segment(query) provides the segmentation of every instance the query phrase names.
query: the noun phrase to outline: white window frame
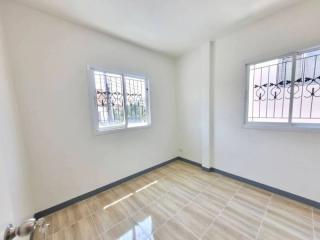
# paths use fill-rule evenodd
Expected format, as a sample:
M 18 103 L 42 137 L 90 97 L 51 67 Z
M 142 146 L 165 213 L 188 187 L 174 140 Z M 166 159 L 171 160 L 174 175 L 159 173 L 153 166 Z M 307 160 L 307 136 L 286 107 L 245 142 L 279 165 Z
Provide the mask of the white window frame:
M 295 79 L 296 65 L 296 59 L 299 54 L 320 50 L 320 45 L 310 48 L 304 49 L 286 54 L 274 57 L 263 58 L 248 62 L 245 65 L 246 73 L 245 80 L 245 111 L 243 128 L 262 129 L 276 130 L 293 131 L 306 131 L 310 130 L 311 131 L 320 132 L 320 123 L 293 123 L 292 121 L 293 103 L 294 91 L 291 91 L 289 110 L 289 118 L 287 123 L 275 122 L 252 122 L 248 121 L 249 107 L 249 96 L 250 74 L 250 66 L 253 65 L 281 58 L 292 57 L 292 68 L 291 79 Z M 294 84 L 293 80 L 291 84 Z
M 107 134 L 111 133 L 115 133 L 121 131 L 128 131 L 148 128 L 151 127 L 151 95 L 149 78 L 141 74 L 137 74 L 125 73 L 117 71 L 111 71 L 104 69 L 88 65 L 87 69 L 88 73 L 89 85 L 89 94 L 90 104 L 91 120 L 93 124 L 94 133 L 97 135 Z M 120 75 L 122 76 L 122 80 L 124 97 L 124 104 L 125 122 L 125 126 L 119 126 L 100 128 L 99 125 L 99 116 L 96 95 L 96 89 L 95 82 L 94 71 L 97 71 L 105 73 Z M 146 101 L 147 115 L 148 113 L 147 120 L 147 124 L 142 126 L 128 127 L 128 116 L 127 107 L 126 88 L 125 77 L 130 77 L 144 79 L 145 83 L 146 91 Z

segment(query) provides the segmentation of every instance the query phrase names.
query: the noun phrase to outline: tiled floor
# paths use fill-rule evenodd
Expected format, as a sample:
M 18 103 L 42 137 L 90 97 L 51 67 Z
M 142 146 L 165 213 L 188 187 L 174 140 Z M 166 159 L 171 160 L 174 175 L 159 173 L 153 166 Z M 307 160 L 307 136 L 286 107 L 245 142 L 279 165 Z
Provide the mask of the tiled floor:
M 177 239 L 186 240 L 192 239 L 219 240 L 227 239 L 232 240 L 249 239 L 282 240 L 309 239 L 320 240 L 320 210 L 314 209 L 310 207 L 225 177 L 218 174 L 206 172 L 197 167 L 181 161 L 177 161 L 118 186 L 84 201 L 60 211 L 46 218 L 50 224 L 48 240 L 114 239 L 173 240 Z

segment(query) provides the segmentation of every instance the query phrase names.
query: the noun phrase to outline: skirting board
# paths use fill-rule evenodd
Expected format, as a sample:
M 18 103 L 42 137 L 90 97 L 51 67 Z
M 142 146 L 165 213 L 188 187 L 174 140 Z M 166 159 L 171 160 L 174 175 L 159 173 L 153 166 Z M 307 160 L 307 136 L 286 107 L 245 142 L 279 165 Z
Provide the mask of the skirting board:
M 74 198 L 67 201 L 54 206 L 42 211 L 38 212 L 34 214 L 34 218 L 38 219 L 49 215 L 76 203 L 91 197 L 97 194 L 107 190 L 139 176 L 145 174 L 158 168 L 168 164 L 177 160 L 178 160 L 178 157 L 172 159 L 149 168 L 124 178 L 94 190 Z
M 196 166 L 201 168 L 206 171 L 215 172 L 222 175 L 251 185 L 271 192 L 288 198 L 311 206 L 320 209 L 320 203 L 297 195 L 288 192 L 251 180 L 214 168 L 210 168 L 210 169 L 202 167 L 200 163 L 193 161 L 181 157 L 177 157 L 157 165 L 134 174 L 99 188 L 79 196 L 67 201 L 54 206 L 42 211 L 36 213 L 34 216 L 37 219 L 47 216 L 55 212 L 65 208 L 71 205 L 91 197 L 97 194 L 123 183 L 141 175 L 145 174 L 158 168 L 168 164 L 177 160 L 180 160 L 185 162 Z
M 207 171 L 214 172 L 225 176 L 245 183 L 251 185 L 255 187 L 260 188 L 265 190 L 282 196 L 302 203 L 313 207 L 316 208 L 320 209 L 320 202 L 317 202 L 292 193 L 275 188 L 255 181 L 245 178 L 214 168 L 212 168 L 208 169 L 203 167 L 198 163 L 184 158 L 178 157 L 178 159 L 191 164 L 199 166 L 203 169 Z

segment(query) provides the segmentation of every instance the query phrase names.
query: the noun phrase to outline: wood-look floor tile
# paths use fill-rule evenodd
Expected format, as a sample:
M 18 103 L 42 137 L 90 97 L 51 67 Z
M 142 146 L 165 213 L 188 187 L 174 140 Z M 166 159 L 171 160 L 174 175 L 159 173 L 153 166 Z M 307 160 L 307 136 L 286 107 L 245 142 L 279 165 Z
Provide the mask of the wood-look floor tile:
M 305 235 L 297 230 L 299 229 L 294 229 L 289 227 L 285 227 L 276 223 L 273 223 L 269 221 L 264 221 L 257 239 L 260 240 L 273 240 L 277 239 L 286 240 L 312 240 L 313 238 L 311 234 Z
M 140 191 L 139 193 L 141 192 L 151 201 L 157 200 L 167 193 L 168 192 L 168 188 L 161 182 L 163 181 L 158 181 L 156 180 L 155 182 L 151 183 L 153 185 L 150 185 L 146 188 Z
M 36 229 L 33 234 L 32 239 L 33 240 L 53 240 L 53 234 L 45 233 L 42 232 L 38 229 Z
M 197 236 L 200 237 L 203 233 L 205 229 L 209 227 L 209 226 L 213 221 L 214 216 L 210 214 L 210 212 L 205 209 L 194 203 L 188 205 L 180 211 L 178 213 L 175 218 L 191 231 Z
M 188 167 L 183 165 L 178 165 L 174 166 L 170 166 L 168 167 L 172 169 L 171 170 L 174 175 L 187 176 L 191 176 L 199 174 L 200 169 L 196 169 L 192 167 Z
M 54 214 L 52 222 L 53 230 L 53 232 L 59 231 L 61 229 L 65 227 L 67 227 L 74 223 L 75 221 L 74 219 L 70 219 L 72 218 L 67 214 L 67 210 L 65 209 L 63 209 Z
M 276 209 L 280 209 L 283 211 L 285 211 L 291 214 L 296 214 L 294 215 L 306 217 L 311 219 L 312 217 L 312 209 L 311 207 L 293 200 L 281 196 L 275 195 L 272 198 L 270 204 L 270 206 Z
M 109 230 L 101 235 L 101 239 L 104 240 L 147 240 L 148 238 L 147 236 L 138 224 L 135 223 L 132 219 L 128 218 L 127 218 L 113 227 Z
M 314 208 L 313 210 L 314 230 L 314 236 L 315 240 L 320 240 L 320 209 L 318 209 Z
M 100 200 L 100 199 L 96 197 L 98 196 L 94 196 L 87 199 L 87 204 L 90 211 L 92 213 L 96 211 L 100 211 L 103 210 L 103 207 L 111 203 L 112 202 L 108 203 L 105 203 L 101 201 Z
M 88 208 L 86 201 L 83 201 L 78 203 L 61 210 L 52 215 L 52 219 L 53 231 L 56 232 L 63 228 L 67 227 L 86 217 L 90 214 Z
M 102 211 L 98 211 L 93 214 L 92 218 L 96 226 L 99 233 L 105 232 L 115 225 L 128 217 L 128 215 L 125 209 L 119 204 L 115 204 L 107 208 Z
M 134 214 L 149 203 L 147 198 L 143 197 L 142 194 L 136 195 L 137 194 L 133 194 L 133 195 L 121 201 L 120 203 L 125 210 L 126 210 L 127 214 L 131 216 L 132 215 Z
M 155 170 L 151 172 L 150 172 L 145 175 L 146 176 L 151 179 L 153 180 L 157 180 L 164 179 L 167 175 L 162 172 L 160 172 L 156 170 Z
M 202 192 L 201 194 L 197 196 L 194 200 L 194 203 L 199 205 L 203 208 L 207 210 L 211 215 L 216 216 L 219 214 L 226 205 L 228 201 L 216 195 L 209 194 L 206 192 Z
M 232 188 L 229 187 L 224 185 L 219 181 L 218 181 L 212 185 L 209 185 L 206 189 L 206 191 L 207 193 L 213 195 L 211 196 L 216 196 L 217 198 L 222 199 L 226 201 L 229 201 L 233 196 L 236 192 L 236 189 Z
M 285 225 L 289 225 L 298 226 L 302 228 L 309 229 L 310 226 L 312 226 L 312 218 L 305 217 L 300 215 L 297 215 L 294 211 L 290 212 L 286 209 L 281 209 L 277 207 L 276 208 L 269 205 L 268 210 L 265 219 L 268 219 L 276 221 L 278 223 L 282 223 Z
M 153 171 L 153 173 L 157 175 L 160 178 L 165 178 L 172 175 L 172 170 L 165 166 L 163 167 L 162 167 Z
M 215 183 L 215 182 L 219 180 L 220 177 L 221 176 L 211 172 L 207 172 L 202 170 L 203 171 L 202 174 L 200 173 L 193 176 L 193 177 L 201 180 L 205 182 L 206 184 L 211 185 Z
M 320 222 L 315 222 L 314 227 L 314 234 L 315 240 L 320 240 Z
M 188 187 L 187 186 L 177 182 L 176 181 L 175 185 L 171 186 L 170 191 L 170 192 L 180 196 L 185 199 L 190 200 L 197 196 L 198 195 L 202 189 L 197 189 L 199 190 L 192 189 Z
M 230 205 L 240 210 L 258 218 L 262 218 L 264 216 L 267 206 L 268 205 L 271 198 L 271 194 L 267 194 L 261 193 L 251 189 L 246 188 L 242 188 L 234 197 Z
M 44 216 L 45 222 L 47 225 L 48 223 L 47 232 L 49 235 L 53 234 L 54 230 L 54 226 L 53 224 L 54 216 L 56 215 L 52 214 L 50 215 L 49 215 L 45 217 Z
M 86 201 L 82 201 L 82 202 L 72 205 L 67 208 L 68 214 L 72 216 L 72 218 L 76 220 L 77 221 L 81 219 L 90 215 L 90 212 Z
M 64 228 L 53 234 L 53 240 L 91 240 L 98 239 L 98 233 L 96 230 L 91 218 L 85 218 L 68 227 Z
M 185 227 L 180 223 L 174 220 L 170 220 L 170 221 L 166 223 L 156 231 L 150 239 L 155 240 L 196 240 L 197 238 Z
M 273 194 L 262 189 L 257 188 L 249 185 L 245 185 L 239 190 L 238 194 L 243 196 L 250 201 L 251 200 L 255 201 L 256 202 L 261 202 L 261 205 L 264 205 L 268 203 L 272 195 Z
M 135 192 L 134 188 L 133 188 L 129 182 L 128 183 L 124 183 L 120 185 L 113 188 L 112 187 L 112 191 L 116 194 L 117 198 L 122 198 L 126 196 Z
M 234 189 L 232 190 L 236 191 L 244 184 L 240 182 L 230 178 L 224 176 L 220 176 L 219 180 L 218 181 L 219 183 L 224 185 L 226 187 L 230 189 Z
M 177 194 L 170 192 L 157 201 L 156 202 L 160 204 L 162 208 L 163 208 L 172 216 L 177 212 L 183 208 L 189 201 L 189 200 L 182 197 L 178 194 Z
M 318 209 L 314 208 L 313 211 L 313 217 L 315 221 L 320 223 L 320 209 Z
M 259 239 L 312 239 L 313 235 L 312 219 L 294 214 L 290 213 L 286 210 L 282 211 L 279 209 L 268 208 L 268 211 L 264 219 L 259 237 Z
M 182 184 L 183 184 L 187 187 L 197 192 L 202 189 L 205 188 L 208 184 L 200 178 L 197 178 L 191 175 L 185 175 L 187 176 L 182 176 L 180 177 Z
M 229 224 L 224 222 L 222 219 L 217 219 L 214 223 L 205 234 L 203 238 L 201 239 L 206 240 L 253 240 L 253 239 L 232 228 L 231 228 Z
M 149 178 L 144 176 L 141 176 L 133 180 L 126 183 L 129 188 L 131 189 L 132 193 L 137 192 L 144 191 L 146 190 L 155 184 L 158 183 L 158 180 L 153 180 Z
M 197 167 L 181 161 L 176 161 L 110 189 L 86 200 L 59 211 L 45 218 L 50 225 L 48 240 L 70 239 L 133 239 L 154 240 L 197 239 L 201 237 L 206 240 L 239 240 L 243 239 L 254 240 L 320 240 L 320 210 L 308 206 L 251 186 L 226 177 L 219 174 L 206 172 Z M 33 239 L 40 240 L 40 234 Z
M 155 202 L 147 207 L 142 209 L 132 216 L 132 218 L 144 231 L 148 236 L 152 234 L 154 232 L 163 224 L 169 219 L 171 215 L 170 214 L 164 207 L 157 202 Z
M 254 238 L 258 232 L 262 220 L 262 216 L 260 218 L 255 214 L 256 212 L 249 209 L 242 205 L 235 202 L 231 202 L 226 208 L 223 212 L 221 219 L 225 222 L 231 227 L 239 232 L 243 235 L 252 238 Z
M 92 213 L 96 211 L 102 211 L 104 207 L 105 207 L 119 200 L 119 197 L 111 190 L 110 190 L 97 194 L 96 196 L 90 197 L 91 198 L 87 199 L 87 203 L 89 210 Z

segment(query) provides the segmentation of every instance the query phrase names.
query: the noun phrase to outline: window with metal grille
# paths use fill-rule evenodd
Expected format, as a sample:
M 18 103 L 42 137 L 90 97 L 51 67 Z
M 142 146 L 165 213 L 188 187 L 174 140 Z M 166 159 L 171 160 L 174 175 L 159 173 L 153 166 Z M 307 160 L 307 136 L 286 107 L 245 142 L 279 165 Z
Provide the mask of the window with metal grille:
M 247 96 L 247 110 L 246 121 L 247 125 L 254 125 L 258 126 L 271 125 L 280 125 L 288 127 L 320 127 L 320 48 L 313 50 L 305 51 L 295 53 L 268 61 L 247 65 L 247 77 L 248 81 Z
M 96 131 L 101 132 L 113 130 L 140 127 L 144 127 L 150 125 L 149 90 L 148 82 L 145 77 L 126 74 L 119 74 L 97 70 L 90 68 L 90 72 L 91 78 L 90 77 L 91 92 L 93 95 L 93 102 L 94 122 Z

